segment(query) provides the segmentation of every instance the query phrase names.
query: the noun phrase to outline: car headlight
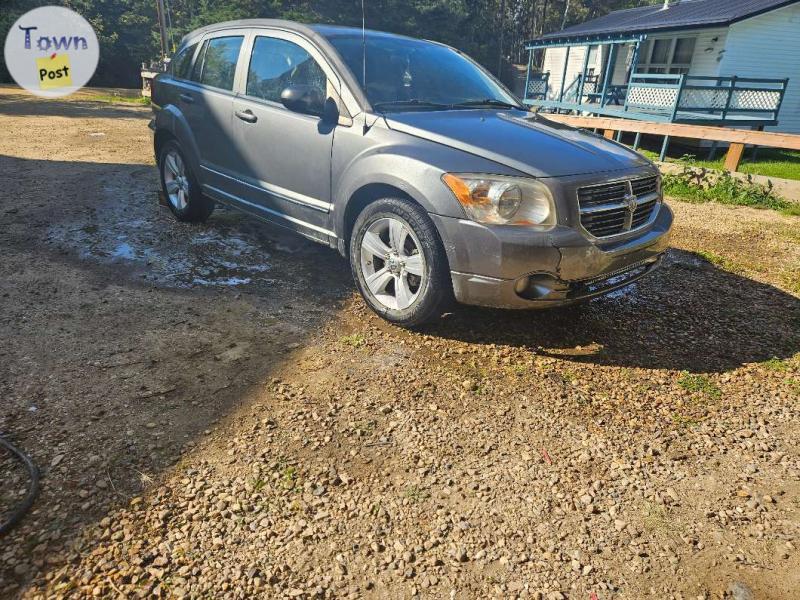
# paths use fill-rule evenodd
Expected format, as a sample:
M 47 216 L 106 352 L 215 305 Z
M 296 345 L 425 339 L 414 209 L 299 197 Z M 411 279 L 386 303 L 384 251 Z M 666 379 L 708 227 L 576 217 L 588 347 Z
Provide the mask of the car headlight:
M 479 223 L 531 226 L 544 229 L 555 224 L 555 210 L 552 196 L 548 188 L 537 180 L 518 177 L 492 175 L 444 173 L 442 179 L 464 208 L 469 218 Z

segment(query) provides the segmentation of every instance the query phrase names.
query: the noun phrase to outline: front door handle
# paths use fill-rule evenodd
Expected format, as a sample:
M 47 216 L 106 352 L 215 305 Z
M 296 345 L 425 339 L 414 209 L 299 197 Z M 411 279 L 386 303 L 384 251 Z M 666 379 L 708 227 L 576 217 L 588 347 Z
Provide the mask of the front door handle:
M 181 93 L 183 94 L 180 94 L 180 98 L 183 102 L 188 103 L 190 104 L 194 102 L 194 98 L 189 94 L 185 93 Z
M 236 111 L 235 113 L 236 117 L 244 121 L 249 123 L 253 123 L 257 122 L 258 118 L 251 110 L 248 109 L 243 111 Z

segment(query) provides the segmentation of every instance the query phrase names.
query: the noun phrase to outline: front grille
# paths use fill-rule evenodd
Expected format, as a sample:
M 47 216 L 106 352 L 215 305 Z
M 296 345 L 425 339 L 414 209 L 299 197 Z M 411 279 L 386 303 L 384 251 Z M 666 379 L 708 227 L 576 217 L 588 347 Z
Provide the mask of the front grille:
M 607 237 L 631 231 L 648 223 L 659 201 L 657 175 L 649 177 L 584 187 L 578 190 L 578 196 L 581 225 L 595 237 Z M 635 197 L 635 204 L 629 201 Z
M 658 186 L 658 178 L 655 176 L 646 178 L 633 180 L 631 181 L 632 193 L 639 196 L 657 192 Z
M 596 206 L 617 201 L 628 193 L 627 182 L 619 182 L 617 183 L 581 188 L 579 191 L 579 199 L 582 207 Z

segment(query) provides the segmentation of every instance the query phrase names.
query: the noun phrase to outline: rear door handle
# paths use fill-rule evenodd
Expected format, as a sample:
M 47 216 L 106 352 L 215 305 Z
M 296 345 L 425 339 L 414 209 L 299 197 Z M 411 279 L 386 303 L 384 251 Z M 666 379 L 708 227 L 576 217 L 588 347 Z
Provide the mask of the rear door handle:
M 243 111 L 236 111 L 235 113 L 236 117 L 244 121 L 249 123 L 253 123 L 257 122 L 258 118 L 251 110 L 248 109 Z
M 188 103 L 194 103 L 194 98 L 189 94 L 184 93 L 180 94 L 180 99 L 185 102 Z

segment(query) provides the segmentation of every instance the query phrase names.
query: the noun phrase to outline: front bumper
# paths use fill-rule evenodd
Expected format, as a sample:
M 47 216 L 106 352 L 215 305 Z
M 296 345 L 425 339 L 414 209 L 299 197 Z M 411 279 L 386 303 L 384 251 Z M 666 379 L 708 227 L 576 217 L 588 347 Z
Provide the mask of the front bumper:
M 461 303 L 506 308 L 539 308 L 567 305 L 619 289 L 648 274 L 659 265 L 661 256 L 667 248 L 674 214 L 663 202 L 653 223 L 632 237 L 604 243 L 589 239 L 574 228 L 558 227 L 548 232 L 532 232 L 521 227 L 509 226 L 489 227 L 467 220 L 431 215 L 445 241 L 456 299 Z

